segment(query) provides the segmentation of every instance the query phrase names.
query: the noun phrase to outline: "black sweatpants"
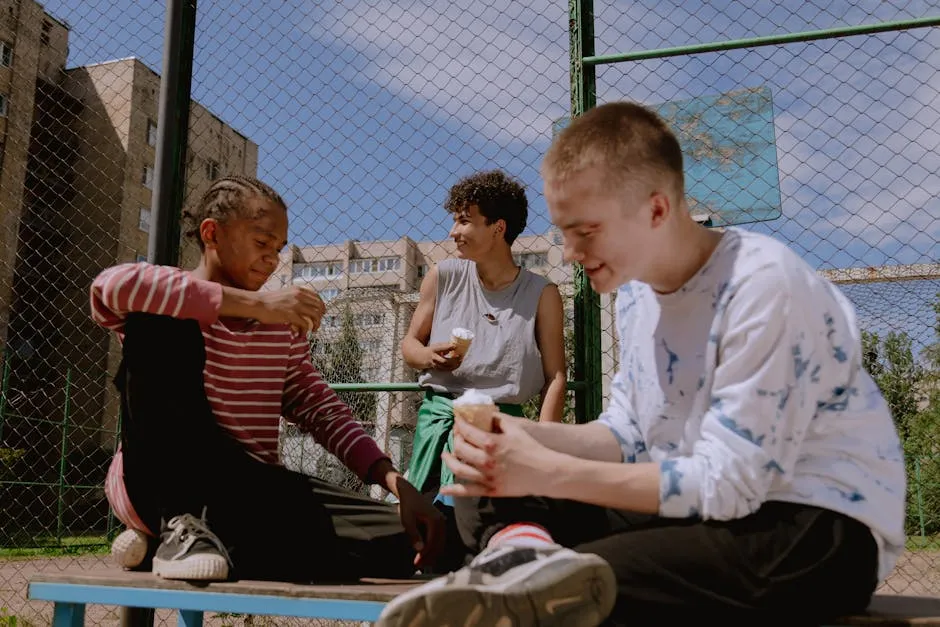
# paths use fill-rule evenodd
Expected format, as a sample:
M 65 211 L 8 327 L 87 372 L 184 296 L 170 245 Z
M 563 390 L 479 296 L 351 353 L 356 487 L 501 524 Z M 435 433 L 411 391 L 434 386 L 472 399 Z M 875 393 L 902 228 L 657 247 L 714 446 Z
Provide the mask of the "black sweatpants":
M 732 521 L 704 521 L 696 519 L 668 519 L 610 510 L 573 502 L 538 498 L 506 499 L 456 499 L 457 526 L 469 551 L 480 551 L 497 531 L 512 523 L 531 522 L 547 528 L 559 544 L 603 557 L 611 566 L 618 580 L 618 600 L 607 625 L 678 624 L 717 618 L 721 624 L 782 625 L 811 625 L 865 609 L 877 584 L 878 548 L 868 527 L 849 517 L 817 507 L 781 502 L 767 502 L 754 514 Z
M 145 314 L 131 314 L 126 321 L 122 362 L 115 383 L 122 395 L 124 480 L 132 505 L 148 528 L 158 532 L 161 521 L 186 512 L 199 517 L 205 512 L 208 524 L 230 551 L 236 578 L 299 581 L 342 581 L 364 577 L 408 577 L 414 573 L 414 551 L 400 523 L 396 508 L 334 485 L 254 459 L 215 422 L 204 388 L 205 345 L 197 322 Z

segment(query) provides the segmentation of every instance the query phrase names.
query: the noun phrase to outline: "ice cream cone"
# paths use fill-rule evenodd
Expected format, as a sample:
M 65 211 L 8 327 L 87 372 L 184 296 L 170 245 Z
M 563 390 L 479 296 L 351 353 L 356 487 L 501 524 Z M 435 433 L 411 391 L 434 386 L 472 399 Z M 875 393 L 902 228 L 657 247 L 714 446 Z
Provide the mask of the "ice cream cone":
M 456 328 L 452 330 L 451 340 L 454 345 L 453 353 L 459 355 L 461 358 L 465 356 L 474 337 L 474 333 L 468 329 L 460 328 Z
M 493 416 L 499 409 L 489 396 L 476 390 L 470 389 L 455 400 L 453 404 L 454 415 L 456 419 L 465 421 L 484 431 L 493 432 Z

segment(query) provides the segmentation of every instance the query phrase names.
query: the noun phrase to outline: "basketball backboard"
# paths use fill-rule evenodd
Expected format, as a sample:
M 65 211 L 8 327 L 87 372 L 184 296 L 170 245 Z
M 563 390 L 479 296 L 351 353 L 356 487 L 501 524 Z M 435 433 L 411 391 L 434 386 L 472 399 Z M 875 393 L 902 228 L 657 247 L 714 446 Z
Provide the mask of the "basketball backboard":
M 691 212 L 698 221 L 717 227 L 772 220 L 782 216 L 772 99 L 769 87 L 762 86 L 728 92 L 723 94 L 669 102 L 651 106 L 675 131 L 683 150 L 687 194 Z M 570 123 L 570 117 L 555 120 L 552 126 L 553 138 Z

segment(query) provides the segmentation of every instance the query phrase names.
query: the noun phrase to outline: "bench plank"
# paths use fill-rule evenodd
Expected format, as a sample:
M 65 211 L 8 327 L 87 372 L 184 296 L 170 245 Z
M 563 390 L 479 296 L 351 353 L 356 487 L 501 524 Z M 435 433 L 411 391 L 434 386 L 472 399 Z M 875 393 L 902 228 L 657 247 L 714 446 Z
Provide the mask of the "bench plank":
M 864 614 L 842 618 L 833 624 L 838 625 L 877 626 L 881 627 L 934 626 L 940 626 L 940 598 L 932 597 L 923 597 L 885 594 L 875 596 Z
M 300 599 L 324 599 L 387 602 L 406 591 L 431 579 L 430 577 L 404 580 L 374 579 L 364 579 L 356 584 L 347 583 L 329 584 L 303 584 L 263 581 L 241 581 L 204 583 L 166 580 L 145 572 L 131 572 L 114 569 L 90 570 L 66 570 L 58 572 L 37 573 L 30 578 L 30 583 L 67 584 L 112 587 L 128 587 L 149 589 L 276 596 Z
M 179 624 L 188 627 L 201 627 L 204 611 L 370 621 L 377 618 L 386 602 L 432 578 L 417 578 L 406 580 L 365 579 L 355 584 L 302 584 L 260 581 L 197 583 L 159 579 L 151 574 L 111 570 L 70 570 L 35 574 L 30 581 L 30 598 L 55 602 L 54 627 L 75 627 L 83 624 L 85 603 L 127 606 L 179 609 Z M 940 626 L 940 598 L 896 595 L 876 595 L 865 614 L 838 619 L 832 625 L 848 626 L 911 627 Z
M 364 621 L 377 620 L 386 602 L 421 583 L 427 579 L 393 580 L 368 579 L 355 584 L 315 585 L 262 581 L 244 581 L 204 583 L 167 580 L 155 577 L 149 573 L 113 570 L 66 570 L 56 573 L 37 573 L 29 581 L 29 595 L 31 599 L 55 602 L 55 627 L 78 627 L 84 624 L 84 604 L 97 604 L 144 608 L 166 608 L 178 610 L 178 624 L 183 627 L 201 627 L 205 611 L 249 614 Z

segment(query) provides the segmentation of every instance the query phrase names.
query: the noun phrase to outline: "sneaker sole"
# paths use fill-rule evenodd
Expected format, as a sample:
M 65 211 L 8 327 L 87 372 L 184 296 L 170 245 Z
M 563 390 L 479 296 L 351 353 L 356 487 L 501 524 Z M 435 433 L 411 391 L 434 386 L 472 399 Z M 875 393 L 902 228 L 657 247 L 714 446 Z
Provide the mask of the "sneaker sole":
M 217 581 L 223 581 L 227 579 L 229 573 L 228 564 L 225 558 L 219 555 L 205 554 L 197 554 L 181 559 L 164 560 L 154 556 L 152 571 L 154 575 L 165 579 L 184 580 Z
M 433 626 L 494 627 L 596 627 L 611 613 L 616 599 L 616 580 L 610 566 L 597 555 L 580 554 L 576 560 L 567 559 L 553 563 L 549 560 L 544 566 L 524 580 L 511 582 L 502 586 L 446 586 L 411 596 L 407 593 L 391 604 L 375 624 L 376 627 L 429 627 Z
M 148 538 L 143 532 L 133 529 L 127 529 L 117 536 L 112 543 L 111 550 L 112 560 L 119 566 L 123 568 L 130 569 L 135 568 L 143 562 L 146 556 L 148 548 Z

